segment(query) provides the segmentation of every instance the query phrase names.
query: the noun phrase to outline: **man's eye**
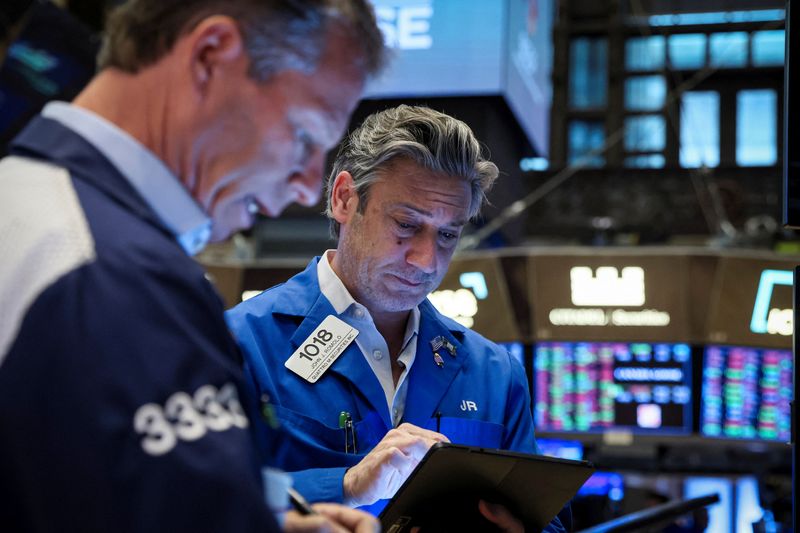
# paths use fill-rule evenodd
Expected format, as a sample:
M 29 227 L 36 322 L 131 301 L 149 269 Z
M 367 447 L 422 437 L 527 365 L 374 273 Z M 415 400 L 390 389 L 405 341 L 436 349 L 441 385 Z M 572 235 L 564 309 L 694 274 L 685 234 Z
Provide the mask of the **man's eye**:
M 405 222 L 397 220 L 395 220 L 397 227 L 401 230 L 405 232 L 409 232 L 414 230 L 416 226 L 412 223 Z
M 447 231 L 440 231 L 439 233 L 440 237 L 440 241 L 447 247 L 453 246 L 457 243 L 460 236 L 458 233 L 451 232 Z

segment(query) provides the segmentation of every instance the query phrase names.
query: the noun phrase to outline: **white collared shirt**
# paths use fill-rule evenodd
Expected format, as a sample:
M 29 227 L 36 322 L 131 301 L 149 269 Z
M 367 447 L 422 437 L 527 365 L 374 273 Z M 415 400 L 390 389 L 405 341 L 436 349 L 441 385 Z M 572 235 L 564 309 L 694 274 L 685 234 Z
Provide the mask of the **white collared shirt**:
M 403 418 L 408 386 L 408 375 L 416 355 L 420 317 L 419 307 L 412 308 L 406 327 L 401 352 L 397 360 L 404 368 L 395 388 L 390 355 L 387 343 L 377 329 L 367 308 L 356 302 L 330 265 L 329 255 L 336 250 L 327 250 L 322 256 L 317 266 L 317 272 L 321 292 L 329 300 L 340 319 L 360 332 L 355 341 L 380 383 L 385 395 L 388 408 L 394 426 L 398 425 Z
M 132 136 L 114 124 L 89 110 L 64 102 L 50 102 L 43 108 L 42 116 L 56 121 L 78 134 L 90 143 L 110 161 L 172 232 L 187 254 L 192 255 L 198 253 L 207 244 L 211 234 L 211 221 L 178 179 L 159 158 Z

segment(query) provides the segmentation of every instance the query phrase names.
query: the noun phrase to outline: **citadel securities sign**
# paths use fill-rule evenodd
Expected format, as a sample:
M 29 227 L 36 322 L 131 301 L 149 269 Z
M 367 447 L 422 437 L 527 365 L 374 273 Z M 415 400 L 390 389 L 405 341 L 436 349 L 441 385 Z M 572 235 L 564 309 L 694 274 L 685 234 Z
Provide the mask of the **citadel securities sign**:
M 686 258 L 673 256 L 659 257 L 644 255 L 613 255 L 603 256 L 566 254 L 555 256 L 534 256 L 530 258 L 529 268 L 534 335 L 540 339 L 565 340 L 610 340 L 665 341 L 686 338 L 688 331 L 685 293 Z
M 616 309 L 608 309 L 604 307 L 642 307 L 645 303 L 645 272 L 643 268 L 636 266 L 623 267 L 620 274 L 616 267 L 602 266 L 593 271 L 590 267 L 578 266 L 570 269 L 571 295 L 572 304 L 582 308 L 558 308 L 550 310 L 549 319 L 552 325 L 583 326 L 605 326 L 610 324 L 618 326 L 643 326 L 664 327 L 670 323 L 670 313 L 651 309 L 636 310 Z

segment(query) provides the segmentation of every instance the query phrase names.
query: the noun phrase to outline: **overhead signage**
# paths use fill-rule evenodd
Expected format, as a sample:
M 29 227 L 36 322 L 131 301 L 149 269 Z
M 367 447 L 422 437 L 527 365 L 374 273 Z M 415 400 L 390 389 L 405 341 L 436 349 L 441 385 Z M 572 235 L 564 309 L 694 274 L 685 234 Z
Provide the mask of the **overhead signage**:
M 387 1 L 375 0 L 375 12 L 379 28 L 383 34 L 386 46 L 391 49 L 408 50 L 424 50 L 433 47 L 433 37 L 431 33 L 431 20 L 433 16 L 433 0 L 399 0 Z
M 393 52 L 391 62 L 379 76 L 369 82 L 365 90 L 365 98 L 376 98 L 501 94 L 502 84 L 506 2 L 494 0 L 372 0 L 379 26 L 383 33 L 385 43 Z
M 751 332 L 759 334 L 776 334 L 786 336 L 791 336 L 793 332 L 793 311 L 792 307 L 785 309 L 771 306 L 773 293 L 776 286 L 793 286 L 793 272 L 789 270 L 777 270 L 767 269 L 762 272 L 756 295 L 750 326 Z
M 490 339 L 499 342 L 511 342 L 521 340 L 517 320 L 512 308 L 504 273 L 499 259 L 495 257 L 457 258 L 452 261 L 448 272 L 437 290 L 432 292 L 428 297 L 432 304 L 443 314 L 465 326 L 478 332 Z
M 710 311 L 707 340 L 712 343 L 770 348 L 791 348 L 792 336 L 794 331 L 793 310 L 793 269 L 800 259 L 774 259 L 755 257 L 725 257 L 721 260 L 714 286 Z
M 664 327 L 670 324 L 670 316 L 668 312 L 652 309 L 629 310 L 619 307 L 643 307 L 645 303 L 645 270 L 638 266 L 627 266 L 622 268 L 620 274 L 615 266 L 600 266 L 594 271 L 588 266 L 577 266 L 570 269 L 571 299 L 574 308 L 555 308 L 550 311 L 548 317 L 553 326 L 623 326 Z
M 552 84 L 554 0 L 372 0 L 379 26 L 393 57 L 386 69 L 375 79 L 369 81 L 365 90 L 365 98 L 383 98 L 502 95 L 538 156 L 547 158 L 549 149 L 549 130 Z
M 553 55 L 552 34 L 555 5 L 554 0 L 508 0 L 508 25 L 506 47 L 507 52 L 505 74 L 505 98 L 538 155 L 546 161 L 549 154 L 549 126 L 552 97 L 552 73 Z
M 560 256 L 533 256 L 530 262 L 532 315 L 534 336 L 542 340 L 633 340 L 666 341 L 684 340 L 688 338 L 688 321 L 684 285 L 687 258 L 679 256 L 655 257 L 646 255 L 612 256 L 600 257 L 592 255 L 564 255 Z
M 645 274 L 643 268 L 636 266 L 623 267 L 620 274 L 617 268 L 612 266 L 603 266 L 596 268 L 596 275 L 590 267 L 582 266 L 577 266 L 570 269 L 571 291 L 572 303 L 577 306 L 642 306 L 645 302 Z

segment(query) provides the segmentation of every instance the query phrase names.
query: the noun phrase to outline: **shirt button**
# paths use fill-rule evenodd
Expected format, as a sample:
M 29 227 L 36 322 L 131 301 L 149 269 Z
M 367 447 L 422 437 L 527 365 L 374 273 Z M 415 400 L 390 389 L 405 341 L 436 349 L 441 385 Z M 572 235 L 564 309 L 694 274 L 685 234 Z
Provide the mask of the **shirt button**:
M 373 355 L 376 360 L 381 360 L 383 355 L 381 351 L 382 350 L 374 350 L 373 353 Z
M 357 318 L 362 318 L 364 314 L 363 310 L 359 308 L 357 308 L 354 313 Z

